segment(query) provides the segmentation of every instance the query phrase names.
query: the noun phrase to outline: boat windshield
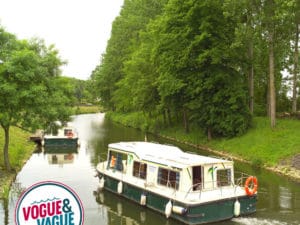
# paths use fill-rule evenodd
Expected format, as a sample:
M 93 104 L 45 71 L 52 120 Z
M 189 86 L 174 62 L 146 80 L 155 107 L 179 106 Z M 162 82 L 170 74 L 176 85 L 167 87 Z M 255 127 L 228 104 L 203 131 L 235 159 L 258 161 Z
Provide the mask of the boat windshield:
M 107 169 L 111 169 L 123 172 L 126 172 L 126 168 L 127 160 L 128 155 L 127 154 L 115 151 L 109 151 L 109 155 L 108 159 L 109 159 L 107 166 Z

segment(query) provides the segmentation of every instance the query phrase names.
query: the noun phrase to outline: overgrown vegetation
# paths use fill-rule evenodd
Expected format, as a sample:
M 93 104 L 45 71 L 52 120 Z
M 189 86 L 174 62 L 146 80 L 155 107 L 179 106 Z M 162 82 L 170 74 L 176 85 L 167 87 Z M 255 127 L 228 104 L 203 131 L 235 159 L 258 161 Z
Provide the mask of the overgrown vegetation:
M 11 149 L 9 157 L 12 165 L 15 171 L 13 172 L 9 172 L 5 170 L 4 169 L 4 162 L 3 157 L 0 157 L 0 198 L 7 198 L 8 196 L 9 189 L 11 182 L 14 178 L 16 174 L 16 170 L 17 171 L 21 170 L 22 166 L 23 166 L 25 161 L 30 157 L 35 147 L 33 142 L 29 142 L 28 139 L 30 134 L 27 132 L 19 128 L 15 127 L 11 127 L 10 148 Z M 4 142 L 4 133 L 1 128 L 0 131 L 0 146 L 3 146 Z

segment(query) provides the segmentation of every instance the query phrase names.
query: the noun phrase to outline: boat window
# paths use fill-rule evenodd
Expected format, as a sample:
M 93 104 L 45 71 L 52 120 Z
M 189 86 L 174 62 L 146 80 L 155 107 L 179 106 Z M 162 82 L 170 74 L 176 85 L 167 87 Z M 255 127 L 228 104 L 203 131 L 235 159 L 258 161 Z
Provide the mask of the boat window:
M 67 136 L 72 133 L 72 129 L 64 129 L 64 136 Z
M 217 183 L 218 187 L 225 186 L 230 186 L 231 184 L 231 169 L 220 169 L 222 170 L 217 170 Z
M 143 179 L 146 179 L 147 173 L 147 164 L 135 161 L 134 160 L 133 171 L 133 176 Z
M 179 181 L 180 177 L 179 172 L 173 171 L 174 170 L 170 170 L 163 168 L 159 168 L 158 173 L 158 178 L 157 180 L 158 184 L 163 185 L 169 187 L 171 187 L 178 190 L 179 186 Z
M 122 153 L 114 151 L 110 151 L 109 154 L 109 162 L 107 166 L 107 167 L 118 171 L 122 171 L 126 172 L 125 171 L 127 160 L 127 154 Z
M 202 167 L 200 166 L 195 166 L 192 168 L 193 182 L 193 191 L 201 190 L 202 186 Z

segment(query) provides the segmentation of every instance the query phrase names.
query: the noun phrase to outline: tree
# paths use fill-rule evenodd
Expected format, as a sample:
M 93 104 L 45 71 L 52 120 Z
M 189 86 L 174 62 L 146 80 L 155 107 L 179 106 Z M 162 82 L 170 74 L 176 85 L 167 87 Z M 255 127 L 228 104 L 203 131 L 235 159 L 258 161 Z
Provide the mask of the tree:
M 109 39 L 105 54 L 102 55 L 101 63 L 95 70 L 92 76 L 99 90 L 99 95 L 101 103 L 104 107 L 110 110 L 116 110 L 116 108 L 123 109 L 128 106 L 128 104 L 121 106 L 123 100 L 124 104 L 124 95 L 126 86 L 120 86 L 122 82 L 126 84 L 124 68 L 127 61 L 131 61 L 131 58 L 135 51 L 139 49 L 141 31 L 145 30 L 147 25 L 150 20 L 155 18 L 162 10 L 166 0 L 125 0 L 119 17 L 117 17 L 113 23 L 111 38 Z M 121 81 L 124 77 L 125 81 Z M 125 96 L 129 96 L 127 92 Z M 121 83 L 118 84 L 119 80 Z M 122 89 L 124 90 L 117 90 Z
M 158 79 L 159 83 L 158 88 L 161 98 L 165 107 L 173 106 L 172 110 L 183 113 L 183 117 L 194 122 L 207 131 L 209 140 L 213 135 L 232 136 L 244 133 L 247 129 L 250 123 L 250 115 L 247 105 L 247 101 L 243 75 L 238 72 L 239 65 L 235 60 L 240 50 L 232 46 L 236 24 L 235 20 L 224 15 L 222 5 L 217 1 L 187 1 L 183 2 L 176 0 L 170 0 L 167 5 L 164 17 L 161 20 L 161 24 L 159 28 L 160 35 L 156 47 L 156 55 L 159 73 L 160 75 Z
M 299 64 L 299 46 L 300 20 L 300 5 L 299 1 L 296 1 L 296 4 L 294 13 L 295 17 L 294 22 L 295 20 L 294 27 L 294 32 L 293 32 L 295 37 L 294 40 L 294 55 L 293 60 L 294 58 L 293 69 L 293 75 L 292 100 L 292 112 L 297 112 L 297 87 L 298 79 L 299 68 L 298 70 Z
M 295 31 L 295 16 L 299 10 L 295 0 L 226 0 L 222 1 L 212 0 L 205 0 L 201 1 L 191 0 L 184 1 L 174 0 L 165 1 L 159 5 L 157 0 L 134 0 L 125 2 L 124 8 L 114 24 L 111 38 L 101 64 L 96 68 L 93 78 L 98 84 L 101 101 L 110 110 L 124 113 L 137 112 L 142 112 L 160 120 L 162 115 L 164 120 L 170 123 L 182 121 L 187 132 L 191 123 L 196 124 L 207 131 L 209 137 L 213 135 L 232 136 L 244 133 L 250 125 L 251 115 L 268 115 L 271 119 L 271 127 L 276 126 L 276 111 L 285 109 L 287 105 L 287 90 L 282 72 L 288 65 L 287 59 L 291 51 L 291 43 L 297 43 Z M 297 48 L 294 44 L 294 68 L 298 66 Z M 299 79 L 294 75 L 294 90 Z
M 4 146 L 3 150 L 5 167 L 9 172 L 12 168 L 9 159 L 9 130 L 12 125 L 35 128 L 43 122 L 54 120 L 66 115 L 67 110 L 64 110 L 66 106 L 66 101 L 62 101 L 62 96 L 57 90 L 58 86 L 52 86 L 58 75 L 59 67 L 62 63 L 58 57 L 58 53 L 51 45 L 48 49 L 41 40 L 33 40 L 29 41 L 23 40 L 18 40 L 13 36 L 5 32 L 0 33 L 1 40 L 6 40 L 1 43 L 3 52 L 0 56 L 3 62 L 0 73 L 0 124 L 4 131 L 5 137 Z M 57 111 L 64 112 L 63 114 L 57 114 Z

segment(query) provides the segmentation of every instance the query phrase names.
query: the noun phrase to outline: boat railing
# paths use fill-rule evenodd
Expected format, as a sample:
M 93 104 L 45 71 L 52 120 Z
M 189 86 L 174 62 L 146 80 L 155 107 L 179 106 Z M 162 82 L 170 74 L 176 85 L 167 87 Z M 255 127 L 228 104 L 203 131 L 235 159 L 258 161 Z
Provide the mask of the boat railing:
M 191 185 L 185 195 L 184 199 L 186 199 L 187 198 L 189 194 L 194 194 L 199 193 L 199 199 L 201 199 L 201 196 L 203 191 L 214 190 L 219 190 L 222 197 L 223 193 L 223 190 L 226 186 L 226 188 L 230 186 L 232 187 L 233 186 L 232 183 L 228 183 L 228 185 L 220 185 L 220 184 L 216 186 L 216 181 L 207 181 L 203 183 L 200 183 L 202 182 Z M 205 187 L 211 187 L 209 188 L 203 188 Z
M 98 156 L 98 165 L 101 165 L 101 168 L 98 169 L 101 169 L 103 172 L 106 168 L 106 164 L 105 162 L 107 159 L 107 154 L 105 153 L 100 153 Z
M 188 190 L 185 195 L 184 199 L 186 199 L 189 194 L 198 192 L 199 190 L 199 200 L 201 197 L 202 190 L 201 186 L 202 188 L 202 183 L 198 183 L 193 185 L 188 189 Z
M 222 196 L 225 189 L 228 189 L 228 187 L 234 188 L 234 193 L 236 193 L 238 187 L 243 187 L 246 180 L 249 176 L 249 175 L 241 172 L 239 178 L 235 179 L 235 181 L 230 180 L 226 181 L 221 179 L 219 180 L 209 181 L 197 183 L 190 186 L 185 194 L 184 200 L 185 199 L 190 195 L 188 194 L 193 194 L 194 197 L 196 193 L 200 193 L 198 194 L 200 200 L 203 191 L 214 190 L 219 190 L 221 195 Z M 224 178 L 228 178 L 226 177 L 224 176 Z
M 243 187 L 248 177 L 252 176 L 248 174 L 242 172 L 236 171 L 235 173 L 235 177 L 238 177 L 235 179 L 235 183 L 236 187 Z
M 105 153 L 100 153 L 98 156 L 98 161 L 99 163 L 103 162 L 107 160 L 107 154 Z

